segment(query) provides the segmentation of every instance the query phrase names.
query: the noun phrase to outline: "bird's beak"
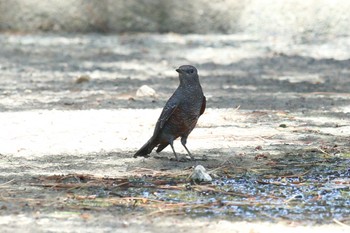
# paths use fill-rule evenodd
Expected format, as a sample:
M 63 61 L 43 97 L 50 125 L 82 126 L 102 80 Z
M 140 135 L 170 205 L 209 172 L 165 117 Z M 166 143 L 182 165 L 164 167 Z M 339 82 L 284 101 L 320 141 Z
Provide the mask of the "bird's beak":
M 182 73 L 182 70 L 181 69 L 177 69 L 175 70 L 179 73 Z

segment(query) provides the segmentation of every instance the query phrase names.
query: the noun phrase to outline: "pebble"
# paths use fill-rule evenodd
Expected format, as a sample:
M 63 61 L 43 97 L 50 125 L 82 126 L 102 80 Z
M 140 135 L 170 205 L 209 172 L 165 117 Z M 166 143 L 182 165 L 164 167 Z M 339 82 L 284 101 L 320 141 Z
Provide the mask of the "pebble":
M 201 165 L 197 165 L 194 170 L 192 174 L 191 173 L 190 178 L 192 181 L 199 182 L 208 182 L 212 181 L 212 177 L 207 173 L 205 168 Z
M 138 97 L 155 97 L 156 95 L 156 91 L 152 88 L 147 85 L 144 85 L 142 86 L 137 90 L 136 95 Z

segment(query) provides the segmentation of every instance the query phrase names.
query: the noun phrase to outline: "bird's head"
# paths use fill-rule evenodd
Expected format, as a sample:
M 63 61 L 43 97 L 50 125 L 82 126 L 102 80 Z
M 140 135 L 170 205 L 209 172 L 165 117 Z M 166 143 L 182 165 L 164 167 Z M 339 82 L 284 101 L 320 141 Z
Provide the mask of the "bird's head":
M 189 85 L 193 86 L 194 85 L 199 84 L 199 80 L 197 70 L 194 66 L 188 65 L 182 65 L 177 69 L 175 70 L 179 73 L 180 85 Z
M 197 75 L 197 70 L 194 66 L 188 65 L 183 65 L 181 66 L 177 69 L 176 70 L 180 75 L 181 77 L 181 75 L 188 76 L 192 76 Z

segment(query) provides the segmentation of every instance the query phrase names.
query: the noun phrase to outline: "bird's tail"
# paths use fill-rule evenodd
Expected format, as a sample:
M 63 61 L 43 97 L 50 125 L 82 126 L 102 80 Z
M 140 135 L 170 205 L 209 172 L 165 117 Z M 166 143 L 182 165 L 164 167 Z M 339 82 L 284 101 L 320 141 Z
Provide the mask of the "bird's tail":
M 159 153 L 160 152 L 170 144 L 168 143 L 164 143 L 166 144 L 160 144 L 157 149 L 156 152 Z
M 145 157 L 149 157 L 148 154 L 150 154 L 156 145 L 155 144 L 153 138 L 150 139 L 135 153 L 133 157 L 135 158 L 141 156 Z

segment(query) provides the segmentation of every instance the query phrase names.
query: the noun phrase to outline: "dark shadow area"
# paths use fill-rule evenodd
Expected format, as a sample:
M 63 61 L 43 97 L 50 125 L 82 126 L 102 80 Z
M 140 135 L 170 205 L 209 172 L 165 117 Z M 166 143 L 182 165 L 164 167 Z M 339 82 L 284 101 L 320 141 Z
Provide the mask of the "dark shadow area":
M 199 184 L 189 181 L 188 177 L 195 162 L 180 163 L 163 159 L 138 159 L 139 163 L 134 161 L 127 176 L 106 176 L 96 175 L 96 171 L 114 169 L 119 169 L 115 166 L 107 167 L 105 161 L 112 161 L 113 157 L 123 157 L 130 156 L 123 153 L 101 154 L 93 154 L 77 157 L 68 155 L 57 158 L 50 156 L 34 161 L 44 167 L 46 175 L 23 176 L 25 173 L 11 177 L 12 181 L 8 183 L 8 190 L 2 193 L 2 200 L 7 200 L 2 205 L 0 212 L 14 212 L 33 213 L 37 211 L 48 213 L 55 211 L 83 211 L 87 213 L 100 213 L 104 212 L 127 213 L 137 216 L 148 214 L 156 216 L 160 214 L 164 216 L 176 214 L 193 218 L 218 219 L 224 219 L 238 221 L 261 221 L 276 222 L 284 220 L 296 222 L 300 224 L 329 224 L 335 218 L 343 222 L 348 222 L 349 208 L 350 204 L 347 195 L 349 188 L 348 182 L 350 159 L 335 157 L 322 157 L 318 151 L 300 151 L 285 153 L 282 157 L 271 157 L 255 159 L 233 156 L 223 162 L 222 158 L 216 161 L 216 157 L 208 157 L 208 161 L 200 161 L 208 169 L 214 178 L 212 182 Z M 166 210 L 157 212 L 158 207 Z M 126 162 L 124 166 L 128 167 L 131 163 Z M 215 149 L 217 154 L 221 149 Z M 171 155 L 164 152 L 164 156 Z
M 329 111 L 333 108 L 337 108 L 348 105 L 349 101 L 350 80 L 348 73 L 349 61 L 339 61 L 327 59 L 323 60 L 317 60 L 305 57 L 277 55 L 271 58 L 248 59 L 229 65 L 215 65 L 211 63 L 200 65 L 199 69 L 206 73 L 213 73 L 209 75 L 201 76 L 201 82 L 205 93 L 208 97 L 207 108 L 230 108 L 239 106 L 243 109 L 250 110 L 286 110 L 300 112 L 319 110 Z M 132 108 L 161 108 L 167 99 L 177 87 L 178 83 L 175 72 L 172 78 L 159 78 L 154 75 L 143 81 L 138 79 L 126 78 L 105 79 L 102 73 L 98 79 L 92 79 L 82 83 L 75 82 L 76 77 L 72 77 L 66 74 L 61 77 L 35 77 L 26 72 L 10 81 L 2 80 L 3 84 L 1 90 L 4 98 L 12 97 L 24 102 L 15 106 L 2 105 L 2 111 L 16 111 L 34 109 L 97 109 Z M 147 85 L 155 89 L 158 94 L 158 98 L 141 98 L 135 97 L 136 89 L 142 85 Z M 96 62 L 94 70 L 118 74 L 118 70 L 99 68 Z M 218 73 L 226 73 L 226 75 L 215 75 Z M 51 70 L 52 74 L 47 75 L 55 75 L 55 71 Z

